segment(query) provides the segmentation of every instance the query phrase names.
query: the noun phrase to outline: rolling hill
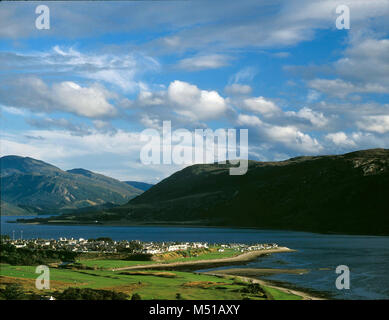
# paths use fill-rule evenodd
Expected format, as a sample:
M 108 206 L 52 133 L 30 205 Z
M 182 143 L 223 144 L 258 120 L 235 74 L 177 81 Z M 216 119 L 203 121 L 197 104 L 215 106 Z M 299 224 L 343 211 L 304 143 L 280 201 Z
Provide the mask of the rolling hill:
M 83 169 L 75 169 L 64 171 L 52 165 L 39 160 L 27 157 L 11 156 L 5 156 L 0 158 L 1 170 L 1 215 L 52 213 L 59 213 L 70 210 L 88 207 L 103 208 L 111 208 L 113 204 L 119 205 L 125 203 L 132 198 L 142 193 L 143 191 L 115 179 Z
M 250 161 L 248 172 L 241 176 L 229 176 L 228 165 L 211 164 L 190 166 L 170 176 L 124 205 L 106 210 L 80 215 L 77 219 L 80 223 L 87 223 L 93 219 L 103 223 L 138 224 L 173 224 L 248 227 L 296 230 L 330 233 L 389 235 L 389 151 L 381 148 L 354 152 L 343 155 L 300 157 L 278 162 L 260 162 Z M 63 219 L 75 219 L 71 214 Z

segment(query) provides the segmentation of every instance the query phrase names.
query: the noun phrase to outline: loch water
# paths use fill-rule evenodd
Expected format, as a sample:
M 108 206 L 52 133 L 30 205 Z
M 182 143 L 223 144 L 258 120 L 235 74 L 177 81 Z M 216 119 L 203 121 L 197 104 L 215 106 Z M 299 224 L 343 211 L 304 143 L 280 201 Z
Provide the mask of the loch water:
M 211 243 L 276 243 L 298 251 L 289 253 L 279 253 L 261 257 L 238 268 L 272 268 L 295 269 L 309 269 L 307 274 L 279 274 L 266 277 L 268 279 L 281 282 L 294 287 L 323 292 L 336 299 L 389 299 L 389 237 L 375 236 L 328 235 L 305 232 L 228 228 L 176 227 L 137 226 L 75 226 L 8 223 L 19 218 L 29 217 L 1 216 L 1 233 L 18 238 L 22 235 L 24 239 L 33 238 L 56 239 L 60 237 L 86 238 L 109 237 L 115 240 L 172 241 L 199 241 Z M 350 290 L 338 290 L 334 284 L 339 275 L 334 271 L 338 265 L 347 265 L 350 270 Z

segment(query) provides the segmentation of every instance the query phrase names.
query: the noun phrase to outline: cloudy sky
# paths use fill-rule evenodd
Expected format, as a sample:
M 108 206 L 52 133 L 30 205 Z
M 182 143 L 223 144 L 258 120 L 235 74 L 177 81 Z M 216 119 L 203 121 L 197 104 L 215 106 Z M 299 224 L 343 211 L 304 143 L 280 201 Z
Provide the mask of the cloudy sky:
M 182 167 L 177 165 L 145 166 L 139 160 L 141 131 L 146 128 L 161 128 L 162 121 L 171 120 L 173 129 L 220 128 L 247 128 L 249 132 L 249 158 L 262 161 L 281 160 L 300 155 L 338 154 L 360 149 L 389 147 L 389 0 L 263 1 L 258 0 L 212 1 L 81 2 L 65 3 L 46 3 L 50 9 L 50 30 L 35 29 L 36 3 L 0 3 L 0 87 L 1 155 L 13 154 L 41 159 L 65 169 L 81 167 L 122 179 L 156 182 Z M 351 29 L 338 31 L 335 24 L 338 16 L 335 9 L 341 4 L 350 7 Z

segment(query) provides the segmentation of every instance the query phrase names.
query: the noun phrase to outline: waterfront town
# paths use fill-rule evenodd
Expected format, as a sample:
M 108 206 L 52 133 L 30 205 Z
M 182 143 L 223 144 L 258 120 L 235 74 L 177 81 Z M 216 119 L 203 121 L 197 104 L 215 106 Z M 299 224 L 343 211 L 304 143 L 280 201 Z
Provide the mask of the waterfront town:
M 276 243 L 268 244 L 242 244 L 238 243 L 222 244 L 210 244 L 206 242 L 144 242 L 137 240 L 128 241 L 128 240 L 115 241 L 109 238 L 85 239 L 81 238 L 77 239 L 60 237 L 59 239 L 3 239 L 3 241 L 13 245 L 17 248 L 46 249 L 55 250 L 63 250 L 81 253 L 92 252 L 115 253 L 126 249 L 130 249 L 134 252 L 146 254 L 158 254 L 167 252 L 191 250 L 194 249 L 206 249 L 211 247 L 216 248 L 220 253 L 227 249 L 232 249 L 241 252 L 272 249 L 278 247 Z

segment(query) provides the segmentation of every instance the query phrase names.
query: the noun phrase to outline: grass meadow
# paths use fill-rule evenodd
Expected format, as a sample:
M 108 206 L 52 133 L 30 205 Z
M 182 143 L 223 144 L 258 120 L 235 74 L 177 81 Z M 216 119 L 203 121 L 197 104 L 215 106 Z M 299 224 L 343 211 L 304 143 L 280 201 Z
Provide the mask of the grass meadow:
M 229 300 L 240 300 L 246 298 L 263 300 L 264 299 L 300 299 L 299 296 L 288 294 L 276 289 L 263 287 L 268 297 L 244 293 L 240 290 L 246 287 L 246 283 L 234 277 L 220 277 L 209 275 L 175 271 L 115 271 L 96 269 L 98 270 L 83 270 L 50 268 L 50 290 L 45 290 L 47 295 L 55 291 L 61 291 L 69 287 L 75 287 L 111 290 L 125 293 L 130 296 L 135 293 L 139 294 L 142 299 L 184 299 L 195 300 L 200 299 Z M 34 266 L 13 266 L 6 264 L 0 264 L 0 287 L 10 283 L 20 283 L 27 292 L 39 292 L 35 287 L 35 280 L 37 276 Z M 109 268 L 121 266 L 123 260 L 108 260 L 104 262 L 97 260 L 100 265 Z M 91 260 L 87 263 L 97 263 Z

